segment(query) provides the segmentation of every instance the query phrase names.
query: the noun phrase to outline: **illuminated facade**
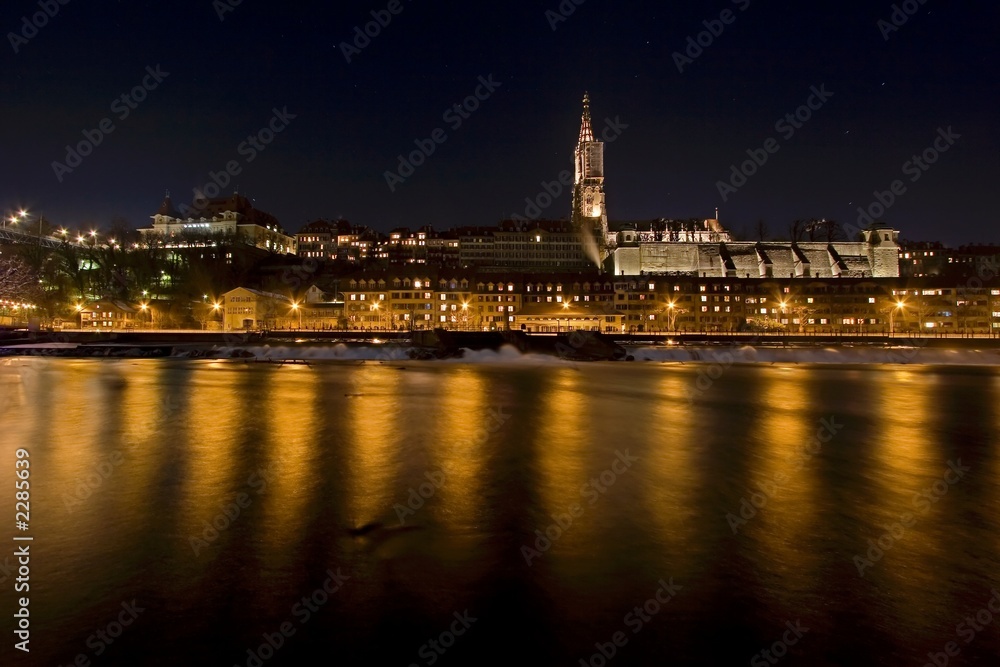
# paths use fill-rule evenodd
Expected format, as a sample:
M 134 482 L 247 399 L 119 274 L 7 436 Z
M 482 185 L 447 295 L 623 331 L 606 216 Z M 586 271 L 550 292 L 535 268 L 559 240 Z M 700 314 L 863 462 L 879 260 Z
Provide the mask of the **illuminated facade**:
M 183 248 L 211 246 L 214 237 L 236 238 L 248 245 L 279 254 L 295 254 L 295 239 L 287 234 L 274 217 L 255 208 L 247 198 L 236 194 L 228 198 L 199 200 L 192 206 L 181 205 L 180 210 L 175 209 L 168 192 L 157 212 L 151 216 L 153 226 L 137 230 L 144 236 L 158 236 L 164 239 L 166 247 Z
M 293 306 L 293 302 L 288 296 L 240 287 L 225 293 L 220 300 L 220 305 L 223 312 L 223 330 L 228 331 L 236 331 L 256 329 L 288 329 L 298 327 L 300 316 Z
M 575 172 L 571 220 L 574 226 L 584 237 L 584 244 L 588 237 L 596 240 L 601 259 L 604 257 L 606 241 L 608 237 L 608 225 L 604 184 L 604 143 L 595 139 L 591 123 L 589 94 L 585 93 L 583 100 L 583 111 L 579 136 L 575 152 Z

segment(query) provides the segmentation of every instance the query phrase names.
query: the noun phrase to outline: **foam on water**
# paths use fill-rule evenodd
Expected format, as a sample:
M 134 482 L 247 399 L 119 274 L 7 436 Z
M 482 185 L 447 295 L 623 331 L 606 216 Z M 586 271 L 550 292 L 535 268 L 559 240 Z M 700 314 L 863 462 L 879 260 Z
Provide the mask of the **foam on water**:
M 709 346 L 699 347 L 677 346 L 665 347 L 639 346 L 633 347 L 625 346 L 637 361 L 647 361 L 687 363 L 782 363 L 839 364 L 907 364 L 993 366 L 1000 365 L 1000 350 L 952 349 L 917 347 L 894 347 L 888 348 L 866 347 L 786 348 L 739 346 Z
M 730 346 L 623 346 L 636 361 L 672 363 L 772 364 L 776 363 L 831 364 L 899 364 L 1000 366 L 1000 349 L 951 349 L 919 347 L 829 347 L 823 348 Z M 213 354 L 227 358 L 236 350 L 247 351 L 258 359 L 318 361 L 410 361 L 409 347 L 395 344 L 366 344 L 350 345 L 339 343 L 331 345 L 272 345 L 214 348 Z M 497 350 L 462 350 L 462 356 L 430 361 L 442 363 L 491 364 L 561 365 L 575 363 L 547 354 L 523 353 L 513 346 L 505 345 Z

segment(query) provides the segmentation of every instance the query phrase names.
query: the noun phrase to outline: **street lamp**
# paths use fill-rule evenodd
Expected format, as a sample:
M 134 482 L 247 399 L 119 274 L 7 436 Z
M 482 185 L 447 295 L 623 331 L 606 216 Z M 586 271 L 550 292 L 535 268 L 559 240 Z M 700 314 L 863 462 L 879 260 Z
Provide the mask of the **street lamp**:
M 291 306 L 293 312 L 298 312 L 298 321 L 299 319 L 298 326 L 299 330 L 303 329 L 302 328 L 302 313 L 298 303 L 294 301 Z M 216 304 L 215 308 L 217 309 L 218 305 Z
M 888 309 L 889 313 L 890 323 L 890 329 L 889 333 L 892 337 L 894 334 L 894 317 L 897 309 L 899 310 L 901 315 L 904 312 L 905 304 L 902 300 L 897 300 L 895 304 Z

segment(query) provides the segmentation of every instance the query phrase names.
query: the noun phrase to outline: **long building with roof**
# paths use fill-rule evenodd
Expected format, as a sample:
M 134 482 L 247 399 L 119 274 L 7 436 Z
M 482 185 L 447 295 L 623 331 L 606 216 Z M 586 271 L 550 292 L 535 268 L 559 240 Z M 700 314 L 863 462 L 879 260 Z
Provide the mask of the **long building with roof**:
M 574 230 L 586 256 L 588 239 L 597 236 L 603 269 L 618 276 L 659 275 L 685 275 L 715 278 L 843 278 L 899 277 L 898 248 L 899 232 L 881 225 L 863 231 L 863 238 L 855 241 L 813 241 L 735 242 L 717 219 L 667 220 L 609 223 L 605 192 L 604 145 L 594 137 L 591 124 L 589 95 L 585 94 L 578 143 L 575 150 L 575 175 L 572 220 Z
M 226 198 L 200 199 L 189 206 L 185 204 L 175 208 L 168 191 L 157 212 L 151 216 L 152 225 L 138 230 L 144 237 L 160 236 L 167 245 L 180 248 L 210 244 L 213 237 L 226 236 L 238 238 L 248 245 L 279 254 L 295 254 L 295 238 L 288 235 L 275 217 L 256 208 L 250 200 L 238 193 Z

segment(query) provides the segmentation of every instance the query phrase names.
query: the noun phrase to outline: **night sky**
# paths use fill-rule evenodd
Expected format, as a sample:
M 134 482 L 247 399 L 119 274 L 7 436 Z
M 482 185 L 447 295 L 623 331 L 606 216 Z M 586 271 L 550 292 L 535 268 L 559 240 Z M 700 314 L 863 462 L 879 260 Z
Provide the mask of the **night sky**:
M 0 10 L 2 32 L 0 208 L 24 207 L 71 227 L 123 217 L 135 226 L 146 225 L 168 188 L 176 203 L 187 202 L 232 160 L 240 172 L 222 192 L 237 188 L 291 231 L 318 217 L 341 217 L 385 231 L 397 226 L 489 225 L 517 213 L 572 164 L 584 90 L 590 91 L 595 131 L 617 118 L 621 134 L 605 147 L 609 218 L 616 219 L 711 217 L 718 206 L 724 226 L 748 232 L 762 218 L 774 235 L 785 235 L 792 219 L 814 217 L 851 222 L 897 179 L 905 190 L 881 217 L 913 241 L 1000 242 L 992 204 L 999 177 L 997 3 L 906 2 L 914 14 L 893 26 L 891 2 L 716 0 L 709 2 L 561 2 L 572 14 L 559 16 L 560 1 L 494 3 L 387 1 L 334 3 L 201 0 L 194 2 L 43 2 L 59 9 L 37 32 L 22 20 L 40 11 L 38 0 L 7 0 Z M 779 147 L 746 183 L 723 198 L 718 184 L 771 137 Z M 385 174 L 438 129 L 441 142 L 413 174 L 390 190 Z M 392 18 L 366 46 L 345 56 L 343 48 L 372 17 L 372 10 Z M 812 86 L 832 93 L 799 128 L 777 123 L 809 100 Z M 271 123 L 276 111 L 292 115 L 262 151 L 242 142 Z M 952 138 L 927 171 L 906 163 L 950 129 Z M 85 141 L 84 130 L 102 141 L 71 172 L 65 147 Z M 686 51 L 708 21 L 721 35 L 702 34 L 702 52 L 679 66 L 673 53 Z M 567 217 L 571 200 L 566 192 L 539 213 L 546 217 Z M 478 91 L 483 98 L 466 118 L 446 111 Z M 142 102 L 120 100 L 146 81 Z

